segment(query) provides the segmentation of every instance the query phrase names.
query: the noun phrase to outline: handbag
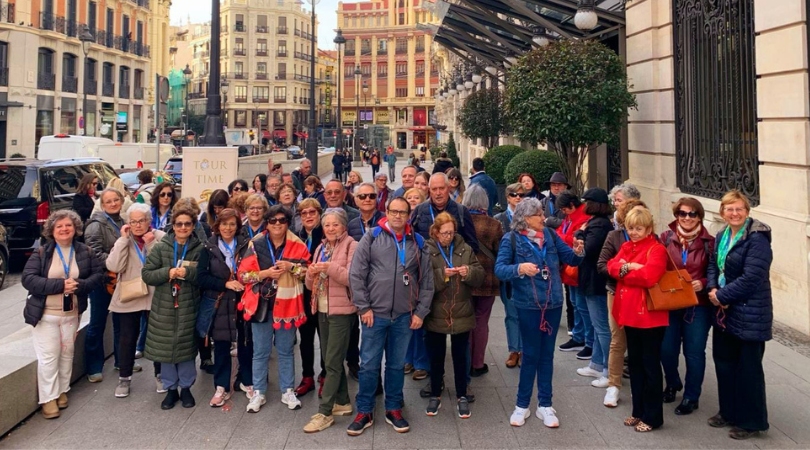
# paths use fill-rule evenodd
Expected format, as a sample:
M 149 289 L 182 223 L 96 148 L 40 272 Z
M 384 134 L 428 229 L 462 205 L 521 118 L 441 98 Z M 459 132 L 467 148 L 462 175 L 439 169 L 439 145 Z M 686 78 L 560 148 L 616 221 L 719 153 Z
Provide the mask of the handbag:
M 262 282 L 256 284 L 252 287 L 258 292 L 258 305 L 256 311 L 250 319 L 251 322 L 260 323 L 264 323 L 268 321 L 272 313 L 277 291 L 277 287 L 273 283 L 274 280 L 266 279 Z
M 140 276 L 134 279 L 123 281 L 119 280 L 117 288 L 121 291 L 119 297 L 122 304 L 148 295 L 148 288 Z
M 677 310 L 698 305 L 698 299 L 691 283 L 692 281 L 691 277 L 686 269 L 678 269 L 668 249 L 665 249 L 670 261 L 676 270 L 667 270 L 655 286 L 651 288 L 647 289 L 647 309 L 651 311 L 668 311 Z M 647 255 L 649 258 L 649 249 Z

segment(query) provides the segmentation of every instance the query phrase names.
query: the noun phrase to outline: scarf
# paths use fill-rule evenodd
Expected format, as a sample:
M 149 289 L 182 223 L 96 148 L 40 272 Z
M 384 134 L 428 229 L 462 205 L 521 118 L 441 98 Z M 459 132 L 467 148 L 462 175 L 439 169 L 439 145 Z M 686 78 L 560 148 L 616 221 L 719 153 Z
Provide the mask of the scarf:
M 543 232 L 538 232 L 532 229 L 528 229 L 520 232 L 530 240 L 539 246 L 542 251 L 544 242 L 545 237 Z
M 716 263 L 720 273 L 718 277 L 718 283 L 721 288 L 725 287 L 726 283 L 726 280 L 724 272 L 727 255 L 734 246 L 741 238 L 743 234 L 743 230 L 749 225 L 750 218 L 747 218 L 742 227 L 734 236 L 731 236 L 731 227 L 727 226 L 720 238 L 717 250 L 717 259 Z
M 686 230 L 678 223 L 676 227 L 676 232 L 681 245 L 684 250 L 688 249 L 689 245 L 693 241 L 701 234 L 702 230 L 702 224 L 698 223 L 698 225 L 692 230 Z
M 325 273 L 321 273 L 317 278 L 314 294 L 312 298 L 313 304 L 317 306 L 319 300 L 322 295 L 328 295 L 328 279 Z M 333 253 L 334 247 L 328 243 L 328 241 L 324 240 L 321 246 L 313 256 L 313 263 L 317 263 L 330 261 Z

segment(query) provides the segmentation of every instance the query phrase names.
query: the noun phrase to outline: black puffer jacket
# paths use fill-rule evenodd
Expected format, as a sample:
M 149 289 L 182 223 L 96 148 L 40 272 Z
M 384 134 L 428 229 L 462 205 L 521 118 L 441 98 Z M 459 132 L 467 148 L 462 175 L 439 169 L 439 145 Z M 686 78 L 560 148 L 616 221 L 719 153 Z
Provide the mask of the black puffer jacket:
M 578 285 L 583 294 L 587 296 L 604 296 L 607 294 L 606 285 L 606 276 L 597 270 L 597 265 L 601 251 L 608 235 L 614 228 L 610 219 L 604 216 L 594 216 L 587 222 L 587 226 L 585 230 L 575 232 L 575 238 L 584 240 L 585 256 L 582 262 L 579 266 L 578 275 Z
M 64 280 L 47 278 L 55 251 L 55 244 L 54 240 L 48 240 L 46 244 L 33 253 L 24 267 L 21 283 L 28 293 L 23 313 L 25 322 L 35 327 L 43 315 L 47 296 L 64 292 Z M 79 269 L 78 286 L 76 293 L 79 314 L 83 313 L 87 308 L 88 303 L 87 299 L 90 292 L 102 285 L 104 275 L 104 268 L 100 260 L 96 258 L 91 249 L 86 245 L 74 240 L 75 258 Z
M 742 237 L 729 251 L 725 263 L 726 286 L 721 289 L 718 283 L 719 271 L 717 264 L 709 264 L 707 271 L 708 286 L 706 290 L 719 289 L 716 293 L 717 301 L 729 307 L 724 310 L 725 317 L 716 324 L 721 328 L 742 340 L 749 341 L 767 341 L 772 339 L 773 311 L 772 295 L 769 274 L 773 256 L 771 245 L 771 230 L 769 226 L 755 219 L 750 219 Z M 716 234 L 716 249 L 717 251 L 727 226 Z
M 432 173 L 432 174 L 439 173 L 446 173 L 447 170 L 454 167 L 452 161 L 448 158 L 440 158 L 442 157 L 436 159 Z
M 237 330 L 236 326 L 237 314 L 236 305 L 241 299 L 241 294 L 226 288 L 226 284 L 231 278 L 231 268 L 227 265 L 225 256 L 219 247 L 219 240 L 218 236 L 213 236 L 205 244 L 205 250 L 208 254 L 208 264 L 199 268 L 197 278 L 199 286 L 204 298 L 218 300 L 218 305 L 213 312 L 213 316 L 207 319 L 211 324 L 208 332 L 215 341 L 222 341 L 235 342 L 237 338 Z M 237 268 L 239 262 L 246 252 L 250 241 L 239 234 L 236 238 L 236 260 Z M 200 314 L 204 314 L 201 308 Z
M 119 214 L 118 218 L 113 218 L 102 212 L 93 213 L 86 225 L 84 234 L 85 242 L 93 251 L 100 261 L 105 262 L 112 248 L 117 240 L 120 236 L 120 228 L 125 224 Z

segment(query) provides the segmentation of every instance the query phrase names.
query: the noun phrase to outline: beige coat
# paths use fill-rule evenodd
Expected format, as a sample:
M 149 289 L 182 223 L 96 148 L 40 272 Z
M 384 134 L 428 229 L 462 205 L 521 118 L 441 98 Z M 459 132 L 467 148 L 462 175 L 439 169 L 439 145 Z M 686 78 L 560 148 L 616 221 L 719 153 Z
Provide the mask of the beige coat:
M 349 279 L 350 265 L 357 245 L 356 241 L 345 232 L 338 239 L 331 259 L 331 263 L 327 271 L 328 301 L 329 315 L 347 315 L 356 314 L 357 310 L 350 297 Z M 318 301 L 315 291 L 317 281 L 315 275 L 308 271 L 305 280 L 306 287 L 313 291 L 312 299 L 310 307 L 313 314 L 317 313 Z M 313 262 L 318 262 L 321 253 L 321 249 L 326 243 L 325 237 L 322 243 L 313 254 Z
M 143 265 L 134 247 L 134 240 L 130 238 L 119 237 L 116 241 L 106 260 L 106 266 L 108 270 L 119 274 L 119 281 L 126 281 L 141 277 Z M 115 288 L 109 308 L 110 312 L 127 313 L 150 310 L 155 287 L 148 285 L 148 295 L 124 303 L 120 302 L 120 282 Z M 156 243 L 160 242 L 166 234 L 162 230 L 153 230 L 155 238 L 152 242 L 146 245 L 146 251 L 144 257 L 150 253 Z

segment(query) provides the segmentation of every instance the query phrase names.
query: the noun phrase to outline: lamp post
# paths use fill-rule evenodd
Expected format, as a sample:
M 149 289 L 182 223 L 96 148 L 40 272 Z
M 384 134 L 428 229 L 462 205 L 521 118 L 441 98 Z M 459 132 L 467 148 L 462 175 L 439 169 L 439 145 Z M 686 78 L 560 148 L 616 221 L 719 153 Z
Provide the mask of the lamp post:
M 206 116 L 203 134 L 204 135 L 203 146 L 223 147 L 226 143 L 222 126 L 221 109 L 221 99 L 219 87 L 220 75 L 220 36 L 221 32 L 220 21 L 220 0 L 211 0 L 211 16 L 210 55 L 210 68 L 206 107 Z
M 359 100 L 360 80 L 362 76 L 362 73 L 358 64 L 355 69 L 354 74 L 356 79 L 355 84 L 356 114 L 354 137 L 353 141 L 355 153 L 354 162 L 356 166 L 362 166 L 362 158 L 360 153 L 360 149 L 357 138 L 359 133 Z
M 229 90 L 229 84 L 227 80 L 226 76 L 223 75 L 221 79 L 220 88 L 223 98 L 222 117 L 223 127 L 227 127 L 228 123 L 227 118 L 227 94 Z
M 84 55 L 84 80 L 82 104 L 83 122 L 83 134 L 87 136 L 88 120 L 87 113 L 88 115 L 87 97 L 88 75 L 87 71 L 88 65 L 88 56 L 91 44 L 96 40 L 86 27 L 85 27 L 80 34 L 79 38 L 81 42 L 82 48 Z M 95 134 L 95 112 L 94 115 L 94 122 L 93 130 Z
M 342 69 L 343 69 L 341 59 L 342 48 L 346 41 L 345 37 L 342 34 L 342 30 L 338 29 L 336 32 L 336 36 L 333 41 L 337 45 L 338 61 L 337 92 L 338 103 L 337 112 L 336 123 L 339 135 L 336 144 L 336 151 L 342 150 L 343 145 L 342 114 L 341 108 L 342 104 L 342 97 L 341 90 L 343 82 L 341 77 Z
M 309 121 L 306 148 L 306 154 L 312 163 L 312 173 L 318 174 L 318 144 L 316 132 L 315 83 L 315 67 L 317 44 L 315 39 L 316 31 L 316 24 L 315 7 L 320 0 L 308 0 L 311 5 L 310 62 L 309 99 Z
M 182 147 L 185 147 L 188 140 L 188 132 L 189 110 L 190 84 L 192 75 L 192 71 L 187 63 L 184 70 L 182 71 L 185 84 L 185 98 L 184 115 L 185 117 L 183 121 L 184 126 L 183 141 Z
M 367 112 L 367 96 L 369 89 L 367 80 L 362 80 L 362 90 L 363 94 L 364 106 L 363 113 Z M 364 134 L 365 140 L 367 145 L 370 144 L 371 140 L 368 135 L 368 129 L 364 124 Z

